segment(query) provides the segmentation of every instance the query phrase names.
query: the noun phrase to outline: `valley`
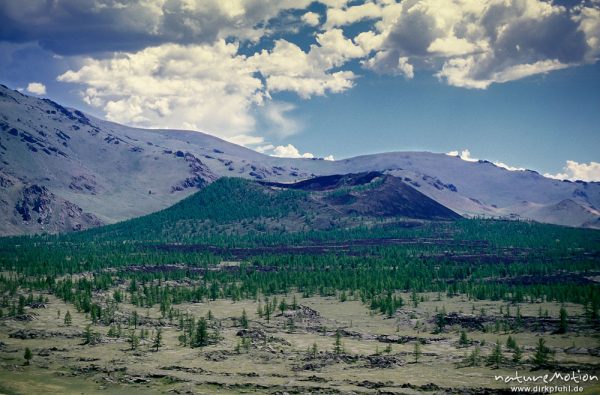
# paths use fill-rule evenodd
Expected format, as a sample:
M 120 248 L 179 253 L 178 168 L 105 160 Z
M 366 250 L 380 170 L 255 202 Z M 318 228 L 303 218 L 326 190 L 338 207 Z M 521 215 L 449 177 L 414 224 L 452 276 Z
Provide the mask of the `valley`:
M 290 394 L 509 394 L 513 385 L 494 378 L 498 376 L 533 376 L 574 373 L 600 376 L 600 282 L 600 241 L 598 231 L 516 221 L 464 219 L 407 189 L 405 200 L 393 199 L 403 211 L 359 210 L 361 199 L 386 204 L 387 186 L 400 182 L 391 175 L 377 174 L 368 177 L 349 175 L 299 184 L 275 185 L 224 177 L 169 208 L 147 216 L 76 233 L 0 239 L 0 390 L 5 393 L 154 393 L 225 394 L 241 393 Z M 586 395 L 600 391 L 597 379 L 579 384 Z M 424 214 L 415 219 L 406 214 L 413 209 Z M 552 384 L 570 385 L 563 376 Z

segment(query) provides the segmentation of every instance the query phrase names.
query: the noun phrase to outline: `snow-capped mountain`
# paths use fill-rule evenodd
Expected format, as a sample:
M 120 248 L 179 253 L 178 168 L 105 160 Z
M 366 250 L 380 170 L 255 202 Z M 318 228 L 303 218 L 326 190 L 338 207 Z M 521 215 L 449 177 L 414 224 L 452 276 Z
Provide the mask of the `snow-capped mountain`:
M 150 213 L 168 207 L 220 177 L 229 176 L 280 182 L 296 181 L 319 175 L 341 174 L 380 171 L 399 177 L 419 191 L 461 215 L 519 218 L 564 225 L 600 228 L 600 183 L 558 181 L 546 178 L 533 171 L 509 171 L 484 161 L 468 162 L 447 155 L 422 152 L 401 152 L 362 156 L 333 162 L 317 159 L 291 159 L 270 157 L 200 132 L 138 129 L 100 120 L 51 101 L 27 96 L 0 85 L 0 231 L 1 235 L 47 232 L 62 232 L 96 226 Z

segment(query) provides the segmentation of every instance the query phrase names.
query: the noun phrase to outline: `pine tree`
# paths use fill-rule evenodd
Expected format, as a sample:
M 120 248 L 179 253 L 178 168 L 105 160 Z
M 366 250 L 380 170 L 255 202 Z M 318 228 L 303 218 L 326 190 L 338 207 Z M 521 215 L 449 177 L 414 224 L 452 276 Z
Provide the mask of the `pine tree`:
M 509 335 L 506 342 L 506 346 L 508 349 L 515 350 L 515 349 L 517 346 L 517 344 L 515 340 Z
M 467 336 L 466 331 L 462 330 L 460 334 L 459 345 L 464 346 L 468 346 L 470 343 L 470 341 Z
M 116 328 L 114 325 L 111 325 L 107 334 L 108 337 L 112 337 L 115 338 L 117 337 L 117 333 Z
M 516 363 L 518 363 L 521 361 L 522 357 L 522 350 L 520 347 L 516 345 L 514 349 L 513 354 L 512 361 Z
M 497 368 L 499 368 L 500 364 L 503 362 L 504 358 L 502 352 L 501 346 L 499 341 L 498 340 L 492 352 L 488 358 L 488 364 L 493 365 Z
M 99 339 L 99 334 L 94 332 L 92 329 L 91 325 L 87 325 L 84 332 L 83 337 L 84 335 L 84 343 L 82 344 L 87 344 L 92 345 L 97 343 Z
M 417 363 L 421 355 L 422 355 L 420 343 L 419 341 L 416 341 L 414 345 L 413 354 L 414 358 L 414 362 Z
M 285 300 L 282 300 L 279 305 L 279 308 L 281 312 L 281 314 L 283 314 L 287 308 L 287 304 Z
M 272 311 L 269 304 L 267 303 L 264 309 L 264 314 L 263 314 L 267 322 L 270 322 L 271 315 Z
M 64 317 L 64 323 L 66 326 L 70 326 L 72 323 L 72 319 L 70 311 L 67 311 Z
M 184 347 L 188 345 L 188 337 L 186 333 L 184 333 L 178 336 L 178 340 L 180 344 L 180 345 L 184 346 Z
M 249 323 L 245 309 L 243 309 L 242 314 L 240 320 L 240 324 L 244 329 L 248 329 L 249 325 Z
M 130 333 L 128 340 L 130 344 L 131 348 L 131 350 L 136 350 L 139 345 L 139 339 L 137 335 L 135 334 L 135 330 L 131 330 Z
M 33 356 L 31 350 L 27 347 L 24 352 L 25 365 L 30 365 L 30 360 L 31 360 Z
M 568 320 L 568 315 L 566 309 L 563 307 L 561 307 L 560 312 L 560 318 L 559 327 L 557 331 L 558 334 L 563 334 L 567 332 L 568 327 L 567 318 Z
M 441 312 L 436 314 L 435 323 L 436 326 L 434 330 L 434 333 L 439 333 L 443 332 L 445 325 L 445 312 Z
M 311 355 L 313 359 L 315 359 L 317 355 L 318 351 L 318 348 L 316 342 L 314 342 L 311 348 Z
M 156 353 L 162 345 L 162 329 L 160 328 L 158 328 L 156 332 L 155 337 L 153 343 L 153 348 L 154 346 Z
M 134 310 L 132 314 L 131 320 L 132 326 L 133 324 L 134 329 L 137 329 L 138 321 L 138 315 L 137 310 Z
M 26 298 L 21 295 L 20 295 L 18 300 L 17 315 L 23 315 L 25 314 L 25 310 L 24 310 L 26 302 Z
M 208 337 L 207 324 L 205 319 L 203 318 L 202 318 L 198 321 L 196 329 L 196 334 L 194 344 L 195 347 L 203 347 L 207 345 L 208 345 Z
M 334 349 L 334 353 L 337 355 L 339 355 L 342 353 L 343 349 L 342 350 L 341 334 L 339 330 L 339 328 L 336 332 L 335 337 Z
M 479 365 L 481 361 L 481 356 L 480 358 L 481 351 L 479 346 L 477 346 L 469 355 L 465 357 L 465 361 L 464 361 L 466 366 L 477 366 Z
M 539 338 L 532 361 L 534 365 L 540 367 L 546 365 L 550 361 L 551 355 L 551 350 L 547 347 L 544 338 Z

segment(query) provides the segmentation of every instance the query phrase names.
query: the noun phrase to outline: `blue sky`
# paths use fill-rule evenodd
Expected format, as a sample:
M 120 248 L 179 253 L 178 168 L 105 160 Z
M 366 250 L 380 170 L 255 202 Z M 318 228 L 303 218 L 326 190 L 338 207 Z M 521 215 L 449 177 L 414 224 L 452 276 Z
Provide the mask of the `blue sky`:
M 207 132 L 274 156 L 313 156 L 340 158 L 387 151 L 420 150 L 445 153 L 455 151 L 466 160 L 487 159 L 509 167 L 528 168 L 562 178 L 600 179 L 600 65 L 600 2 L 596 0 L 557 2 L 526 0 L 510 3 L 498 0 L 373 0 L 357 1 L 335 0 L 164 1 L 64 0 L 45 2 L 8 0 L 0 4 L 0 82 L 30 94 L 44 96 L 110 120 L 135 126 L 192 129 Z

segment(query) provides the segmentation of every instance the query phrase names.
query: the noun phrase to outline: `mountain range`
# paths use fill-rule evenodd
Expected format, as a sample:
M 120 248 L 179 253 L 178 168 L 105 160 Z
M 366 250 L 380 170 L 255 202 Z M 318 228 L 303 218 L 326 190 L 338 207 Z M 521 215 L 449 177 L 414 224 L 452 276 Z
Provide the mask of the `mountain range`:
M 453 156 L 424 152 L 398 152 L 368 155 L 339 160 L 277 158 L 265 155 L 200 132 L 191 131 L 133 128 L 99 119 L 49 100 L 28 96 L 0 85 L 0 235 L 68 232 L 117 222 L 165 209 L 223 177 L 237 177 L 256 181 L 261 188 L 309 191 L 315 197 L 313 204 L 327 205 L 327 210 L 342 210 L 344 215 L 383 216 L 390 214 L 410 218 L 433 219 L 449 219 L 457 217 L 499 217 L 578 227 L 600 228 L 600 183 L 549 179 L 532 170 L 510 171 L 486 161 L 469 162 Z M 361 194 L 360 186 L 369 184 L 368 195 Z

